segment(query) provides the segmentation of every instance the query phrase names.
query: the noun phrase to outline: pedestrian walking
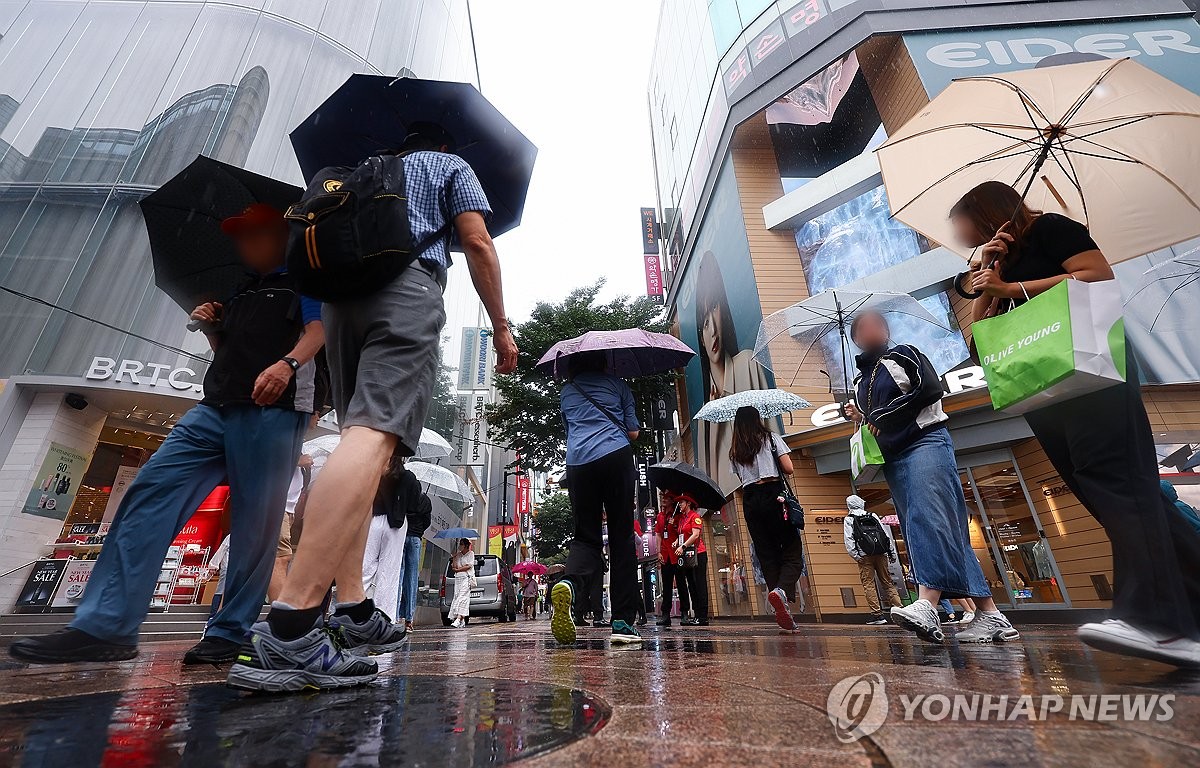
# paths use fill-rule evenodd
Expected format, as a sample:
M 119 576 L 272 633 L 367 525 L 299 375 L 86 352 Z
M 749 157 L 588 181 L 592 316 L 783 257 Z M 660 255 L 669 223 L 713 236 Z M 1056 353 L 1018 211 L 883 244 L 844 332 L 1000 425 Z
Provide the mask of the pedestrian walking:
M 400 598 L 396 620 L 404 621 L 406 631 L 413 631 L 415 612 L 418 600 L 419 579 L 424 533 L 430 527 L 432 520 L 432 503 L 428 495 L 422 492 L 418 497 L 416 505 L 409 508 L 406 514 L 407 525 L 400 579 Z
M 636 499 L 636 480 L 632 442 L 637 439 L 640 427 L 630 387 L 623 380 L 605 372 L 608 360 L 603 350 L 573 354 L 569 359 L 569 380 L 562 388 L 561 409 L 567 433 L 568 491 L 575 520 L 574 536 L 567 561 L 567 576 L 555 585 L 552 592 L 552 630 L 559 643 L 572 644 L 577 636 L 570 612 L 576 595 L 576 584 L 588 582 L 604 565 L 602 529 L 606 519 L 609 539 L 622 545 L 611 547 L 610 587 L 612 596 L 611 642 L 618 643 L 638 643 L 642 640 L 634 624 L 638 598 L 635 550 L 627 544 L 633 536 Z M 602 610 L 600 605 L 592 605 L 594 611 Z
M 275 557 L 275 561 L 267 593 L 268 599 L 273 601 L 278 595 L 294 554 L 294 541 L 297 537 L 298 527 L 296 520 L 296 510 L 301 500 L 306 494 L 312 478 L 313 470 L 313 460 L 311 456 L 302 453 L 295 469 L 288 489 Z
M 451 570 L 454 575 L 453 594 L 448 616 L 452 627 L 457 628 L 465 627 L 470 614 L 471 592 L 476 583 L 475 566 L 475 557 L 471 540 L 463 538 L 459 540 L 459 546 L 452 560 Z
M 1149 658 L 1183 667 L 1200 667 L 1200 541 L 1162 494 L 1155 445 L 1141 393 L 1137 363 L 1128 344 L 1125 382 L 1028 412 L 1025 419 L 1063 481 L 1104 528 L 1113 548 L 1114 589 L 1112 618 L 1079 627 L 1081 641 L 1106 651 Z M 982 258 L 970 277 L 974 320 L 981 320 L 1037 296 L 1065 280 L 1100 282 L 1114 279 L 1112 268 L 1084 225 L 1060 215 L 1032 210 L 1011 185 L 987 181 L 966 193 L 949 211 L 955 234 L 963 246 L 980 248 Z
M 787 446 L 780 437 L 765 426 L 757 409 L 751 406 L 738 408 L 734 421 L 732 445 L 729 455 L 735 473 L 742 484 L 743 514 L 768 591 L 767 598 L 780 628 L 786 631 L 795 631 L 797 626 L 789 605 L 796 600 L 796 586 L 803 573 L 804 564 L 802 543 L 797 529 L 786 517 L 783 496 L 784 492 L 783 475 L 792 475 L 794 471 Z
M 290 479 L 299 457 L 304 431 L 315 408 L 316 355 L 325 342 L 319 303 L 301 296 L 296 280 L 283 268 L 287 232 L 281 212 L 265 204 L 255 204 L 222 222 L 221 229 L 234 240 L 243 263 L 253 274 L 229 301 L 200 304 L 190 316 L 208 338 L 215 354 L 204 379 L 204 398 L 184 415 L 130 485 L 118 509 L 83 598 L 67 628 L 45 636 L 14 641 L 9 650 L 14 657 L 37 662 L 111 661 L 136 657 L 138 629 L 147 614 L 160 567 L 172 541 L 213 488 L 229 479 L 231 538 L 224 599 L 200 643 L 184 654 L 184 663 L 224 663 L 234 660 L 250 626 L 258 617 L 269 583 Z
M 686 577 L 679 565 L 679 558 L 676 552 L 677 546 L 681 541 L 680 523 L 682 519 L 676 494 L 668 492 L 660 492 L 660 510 L 655 523 L 655 531 L 661 540 L 660 545 L 662 584 L 661 618 L 656 622 L 658 626 L 672 627 L 672 611 L 677 588 L 680 610 L 681 624 L 687 619 L 691 610 L 691 598 L 688 588 Z
M 253 690 L 293 690 L 341 687 L 369 682 L 378 674 L 377 663 L 361 657 L 362 649 L 388 647 L 404 641 L 405 628 L 395 624 L 363 594 L 361 568 L 372 502 L 385 466 L 393 455 L 415 455 L 437 372 L 440 337 L 445 318 L 442 295 L 450 262 L 450 241 L 462 243 L 474 285 L 490 318 L 499 374 L 514 370 L 516 349 L 504 310 L 498 257 L 486 224 L 491 207 L 470 165 L 452 153 L 454 140 L 443 127 L 427 123 L 411 123 L 394 156 L 366 158 L 360 169 L 381 184 L 397 185 L 402 179 L 412 249 L 402 257 L 416 256 L 393 279 L 356 298 L 325 303 L 334 402 L 343 434 L 308 497 L 303 536 L 279 599 L 273 603 L 266 621 L 255 625 L 251 642 L 230 672 L 229 684 Z M 335 579 L 338 585 L 337 634 L 325 627 L 321 600 Z M 319 203 L 321 187 L 338 189 L 339 179 L 331 178 L 309 189 Z M 305 245 L 296 238 L 296 261 L 302 259 Z M 368 254 L 340 254 L 344 260 Z M 397 197 L 376 204 L 394 204 Z
M 891 541 L 878 517 L 866 510 L 865 500 L 855 494 L 846 498 L 848 511 L 844 521 L 844 544 L 847 552 L 856 562 L 870 613 L 867 624 L 874 625 L 888 624 L 876 582 L 883 585 L 885 598 L 889 607 L 902 607 L 902 601 L 889 572 L 889 563 L 894 561 L 896 556 Z
M 967 510 L 942 402 L 942 383 L 928 360 L 917 348 L 907 345 L 892 346 L 889 327 L 883 315 L 870 311 L 858 314 L 851 327 L 851 339 L 863 352 L 855 359 L 860 373 L 855 382 L 855 401 L 845 408 L 856 424 L 865 421 L 876 438 L 885 461 L 884 473 L 900 518 L 914 579 L 918 586 L 918 599 L 908 606 L 891 608 L 891 620 L 913 631 L 929 642 L 942 643 L 945 637 L 936 608 L 941 598 L 974 597 L 981 609 L 972 624 L 955 634 L 960 643 L 1004 642 L 1019 639 L 1019 634 L 995 605 L 992 594 L 970 544 Z
M 539 586 L 535 577 L 530 573 L 522 586 L 523 605 L 525 618 L 528 620 L 534 620 L 537 616 L 537 604 L 539 592 Z
M 680 537 L 674 553 L 692 602 L 693 615 L 691 619 L 684 618 L 680 623 L 686 626 L 709 626 L 709 594 L 707 580 L 707 551 L 702 537 L 703 521 L 695 501 L 685 494 L 681 494 L 677 499 L 676 505 L 679 511 L 680 521 L 678 527 Z
M 404 468 L 403 460 L 393 456 L 380 483 L 373 506 L 368 538 L 363 557 L 363 591 L 385 615 L 392 617 L 407 630 L 407 621 L 400 621 L 399 596 L 408 526 L 408 513 L 410 509 L 419 506 L 421 497 L 421 484 L 414 474 Z

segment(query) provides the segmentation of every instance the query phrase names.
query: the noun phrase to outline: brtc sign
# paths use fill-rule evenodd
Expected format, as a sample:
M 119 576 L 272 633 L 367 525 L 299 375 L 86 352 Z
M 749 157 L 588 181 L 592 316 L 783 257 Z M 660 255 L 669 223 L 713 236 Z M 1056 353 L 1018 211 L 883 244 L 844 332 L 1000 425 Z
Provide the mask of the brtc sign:
M 183 392 L 203 393 L 202 380 L 196 371 L 187 367 L 176 367 L 170 364 L 138 361 L 94 356 L 84 376 L 85 379 L 93 381 L 111 381 L 115 383 L 131 385 L 135 387 L 161 387 Z

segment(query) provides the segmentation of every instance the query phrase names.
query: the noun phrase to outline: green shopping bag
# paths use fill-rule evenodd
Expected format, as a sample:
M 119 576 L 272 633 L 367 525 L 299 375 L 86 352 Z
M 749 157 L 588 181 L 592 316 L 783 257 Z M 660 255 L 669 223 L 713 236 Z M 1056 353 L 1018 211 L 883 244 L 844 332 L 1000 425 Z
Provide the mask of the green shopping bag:
M 865 484 L 874 482 L 882 477 L 884 459 L 876 439 L 864 424 L 850 437 L 851 473 L 856 484 Z
M 1115 280 L 1091 283 L 1066 280 L 1005 314 L 973 323 L 972 330 L 995 410 L 1022 413 L 1125 381 L 1125 339 L 1120 287 Z

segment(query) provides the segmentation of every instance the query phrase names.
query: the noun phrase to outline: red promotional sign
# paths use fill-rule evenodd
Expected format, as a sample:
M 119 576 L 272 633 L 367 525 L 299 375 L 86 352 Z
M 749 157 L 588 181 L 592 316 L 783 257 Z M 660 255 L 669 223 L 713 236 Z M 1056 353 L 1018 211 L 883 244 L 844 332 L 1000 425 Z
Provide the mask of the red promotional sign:
M 646 287 L 647 296 L 661 298 L 663 294 L 663 283 L 660 257 L 655 255 L 647 255 L 644 257 L 645 265 Z
M 529 477 L 522 473 L 516 477 L 515 502 L 515 514 L 513 522 L 514 527 L 520 527 L 522 519 L 530 514 L 531 496 L 531 487 Z

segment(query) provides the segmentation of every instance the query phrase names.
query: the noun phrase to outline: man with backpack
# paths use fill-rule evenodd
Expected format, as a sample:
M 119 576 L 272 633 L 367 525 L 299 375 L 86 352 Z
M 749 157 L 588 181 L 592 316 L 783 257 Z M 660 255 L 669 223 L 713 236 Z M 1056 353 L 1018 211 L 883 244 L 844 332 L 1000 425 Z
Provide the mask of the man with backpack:
M 363 594 L 362 565 L 374 497 L 385 467 L 394 454 L 405 457 L 415 454 L 437 372 L 440 336 L 446 318 L 442 298 L 453 239 L 462 246 L 473 283 L 492 322 L 498 374 L 514 370 L 518 353 L 504 311 L 499 260 L 486 225 L 491 206 L 471 166 L 455 154 L 453 137 L 439 125 L 413 123 L 393 154 L 363 158 L 355 168 L 325 168 L 315 174 L 301 201 L 287 212 L 293 229 L 288 264 L 311 294 L 323 301 L 333 397 L 343 437 L 312 486 L 306 505 L 304 531 L 279 599 L 273 602 L 266 621 L 257 623 L 227 678 L 232 687 L 264 691 L 342 688 L 365 683 L 377 676 L 378 666 L 366 653 L 396 647 L 406 632 Z M 335 580 L 338 592 L 333 618 L 326 622 L 321 601 Z
M 855 494 L 846 499 L 848 511 L 844 519 L 844 541 L 847 552 L 858 564 L 860 578 L 871 614 L 867 624 L 872 625 L 881 625 L 889 623 L 882 608 L 876 579 L 883 584 L 889 607 L 901 607 L 902 601 L 888 571 L 888 562 L 894 560 L 895 555 L 891 541 L 878 517 L 865 509 L 865 500 Z

